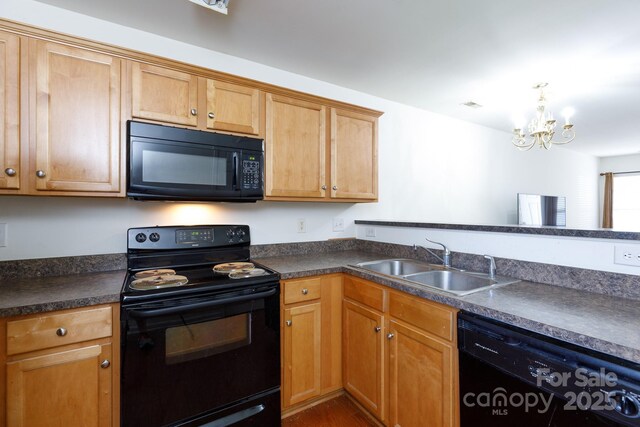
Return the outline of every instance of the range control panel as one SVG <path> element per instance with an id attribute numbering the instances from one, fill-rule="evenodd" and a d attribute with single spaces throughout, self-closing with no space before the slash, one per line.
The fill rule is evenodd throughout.
<path id="1" fill-rule="evenodd" d="M 250 230 L 248 225 L 199 225 L 197 226 L 165 226 L 134 228 L 128 229 L 128 250 L 164 250 L 193 248 L 221 247 L 235 245 L 250 245 Z"/>

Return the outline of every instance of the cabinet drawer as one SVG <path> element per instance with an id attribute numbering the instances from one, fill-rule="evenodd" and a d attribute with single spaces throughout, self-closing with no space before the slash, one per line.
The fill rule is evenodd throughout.
<path id="1" fill-rule="evenodd" d="M 110 306 L 90 309 L 83 309 L 61 313 L 47 314 L 38 317 L 12 321 L 7 321 L 7 354 L 11 355 L 79 342 L 112 336 L 112 310 Z"/>
<path id="2" fill-rule="evenodd" d="M 362 280 L 349 276 L 345 276 L 344 283 L 344 295 L 345 297 L 361 303 L 379 311 L 384 311 L 384 297 L 385 291 L 380 287 L 374 286 Z"/>
<path id="3" fill-rule="evenodd" d="M 289 281 L 284 281 L 284 304 L 288 304 L 317 299 L 321 297 L 321 289 L 322 277 L 315 277 L 313 278 L 308 278 Z"/>
<path id="4" fill-rule="evenodd" d="M 389 314 L 396 319 L 402 320 L 434 335 L 449 341 L 453 341 L 453 332 L 456 310 L 445 307 L 439 304 L 423 300 L 417 297 L 391 292 L 389 299 Z"/>

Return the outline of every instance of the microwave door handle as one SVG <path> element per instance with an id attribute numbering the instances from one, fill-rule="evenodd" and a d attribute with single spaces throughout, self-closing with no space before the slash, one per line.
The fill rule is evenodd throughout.
<path id="1" fill-rule="evenodd" d="M 232 188 L 235 192 L 240 190 L 240 171 L 239 164 L 238 153 L 234 152 L 233 155 L 233 173 Z"/>
<path id="2" fill-rule="evenodd" d="M 156 309 L 144 310 L 133 309 L 128 311 L 132 318 L 148 318 L 166 315 L 172 315 L 196 309 L 202 309 L 221 305 L 241 302 L 265 298 L 275 295 L 277 291 L 277 287 L 266 291 L 252 294 L 218 299 L 179 306 Z"/>

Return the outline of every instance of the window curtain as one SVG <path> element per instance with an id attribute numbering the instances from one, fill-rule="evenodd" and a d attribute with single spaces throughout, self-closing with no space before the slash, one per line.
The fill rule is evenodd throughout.
<path id="1" fill-rule="evenodd" d="M 613 177 L 613 173 L 609 172 L 603 174 L 605 178 L 604 189 L 604 195 L 602 228 L 613 228 Z"/>

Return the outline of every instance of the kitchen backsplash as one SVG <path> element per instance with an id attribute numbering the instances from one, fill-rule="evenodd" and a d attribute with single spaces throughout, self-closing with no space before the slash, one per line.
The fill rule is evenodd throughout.
<path id="1" fill-rule="evenodd" d="M 591 292 L 640 300 L 640 277 L 632 275 L 510 259 L 495 257 L 497 274 L 529 281 L 554 285 Z M 438 264 L 440 261 L 422 249 L 415 251 L 411 246 L 357 239 L 335 239 L 323 241 L 256 245 L 251 247 L 251 258 L 259 258 L 309 255 L 343 251 L 359 251 L 380 254 L 380 258 L 414 258 Z M 98 255 L 18 260 L 0 262 L 0 281 L 6 281 L 17 278 L 56 276 L 126 269 L 126 254 L 106 254 Z M 487 272 L 489 262 L 480 255 L 457 252 L 452 252 L 452 266 L 467 270 Z M 440 255 L 441 251 L 433 250 Z M 0 282 L 1 287 L 7 284 Z"/>

